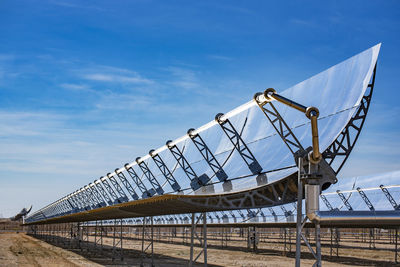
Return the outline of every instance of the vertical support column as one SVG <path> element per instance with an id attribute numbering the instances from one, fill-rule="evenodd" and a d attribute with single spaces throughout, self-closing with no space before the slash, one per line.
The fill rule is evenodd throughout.
<path id="1" fill-rule="evenodd" d="M 295 265 L 296 267 L 300 267 L 301 251 L 301 244 L 302 224 L 302 205 L 303 191 L 303 187 L 301 177 L 301 166 L 303 166 L 303 159 L 299 156 L 298 163 L 299 168 L 298 175 L 298 184 L 297 205 L 297 209 L 296 230 L 296 256 Z"/>
<path id="2" fill-rule="evenodd" d="M 320 224 L 321 223 L 317 222 L 315 224 L 315 233 L 316 251 L 316 265 L 314 266 L 321 267 L 321 247 L 320 230 Z"/>
<path id="3" fill-rule="evenodd" d="M 113 232 L 113 240 L 112 257 L 112 261 L 114 261 L 119 255 L 120 260 L 122 261 L 124 260 L 123 255 L 123 234 L 122 229 L 123 231 L 123 224 L 122 226 L 123 220 L 121 219 L 114 219 Z M 117 234 L 118 232 L 118 236 Z"/>
<path id="4" fill-rule="evenodd" d="M 205 212 L 204 212 L 199 216 L 197 218 L 195 213 L 192 213 L 191 233 L 190 242 L 191 240 L 190 247 L 190 256 L 189 267 L 193 267 L 195 262 L 197 261 L 199 257 L 203 254 L 204 264 L 204 266 L 207 266 L 207 217 Z M 196 257 L 194 257 L 194 246 L 195 238 L 198 240 L 202 249 Z M 202 220 L 202 239 L 197 233 L 196 229 L 199 224 L 200 220 Z"/>
<path id="5" fill-rule="evenodd" d="M 150 247 L 151 249 L 151 267 L 154 267 L 154 246 L 153 248 L 154 240 L 154 230 L 153 217 L 145 217 L 143 218 L 142 233 L 142 245 L 141 258 L 141 262 L 140 267 L 144 267 L 145 261 L 147 257 L 146 252 Z M 150 235 L 147 231 L 148 225 L 147 227 L 148 221 L 150 221 Z M 149 243 L 148 245 L 144 244 L 146 243 L 146 235 L 149 239 Z"/>
<path id="6" fill-rule="evenodd" d="M 396 228 L 395 235 L 395 262 L 396 264 L 399 263 L 398 258 L 398 228 Z"/>

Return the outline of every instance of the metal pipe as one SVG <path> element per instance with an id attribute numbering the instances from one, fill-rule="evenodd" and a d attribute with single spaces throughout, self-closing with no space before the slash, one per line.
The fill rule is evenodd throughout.
<path id="1" fill-rule="evenodd" d="M 272 88 L 269 88 L 264 91 L 264 94 L 258 93 L 254 96 L 256 102 L 263 105 L 274 100 L 293 108 L 303 113 L 310 119 L 311 123 L 312 138 L 313 150 L 309 155 L 309 159 L 313 164 L 317 164 L 322 158 L 319 148 L 318 123 L 319 110 L 315 107 L 306 107 L 298 103 L 280 95 L 276 93 L 276 90 Z"/>
<path id="2" fill-rule="evenodd" d="M 307 109 L 307 113 L 308 115 L 308 111 L 311 110 L 310 115 L 311 124 L 312 136 L 312 142 L 313 150 L 311 155 L 310 156 L 310 160 L 311 162 L 316 164 L 317 163 L 321 160 L 322 156 L 320 152 L 319 145 L 318 125 L 318 117 L 319 113 L 317 109 L 313 107 Z M 314 110 L 316 109 L 317 111 Z"/>
<path id="3" fill-rule="evenodd" d="M 307 107 L 304 106 L 291 100 L 284 97 L 276 93 L 272 93 L 271 95 L 270 93 L 270 97 L 281 103 L 282 103 L 299 111 L 305 113 L 307 108 Z"/>
<path id="4" fill-rule="evenodd" d="M 400 211 L 389 211 L 318 211 L 307 214 L 311 221 L 318 221 L 320 224 L 325 226 L 330 225 L 357 225 L 361 226 L 376 225 L 382 226 L 389 225 L 400 225 Z"/>

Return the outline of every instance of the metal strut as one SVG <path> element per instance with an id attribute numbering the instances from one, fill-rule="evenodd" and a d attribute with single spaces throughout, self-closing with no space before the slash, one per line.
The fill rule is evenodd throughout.
<path id="1" fill-rule="evenodd" d="M 137 194 L 134 190 L 132 186 L 128 181 L 124 174 L 122 172 L 118 172 L 118 169 L 115 169 L 115 173 L 116 173 L 121 182 L 125 187 L 134 200 L 138 200 L 139 198 Z"/>
<path id="2" fill-rule="evenodd" d="M 272 207 L 270 207 L 268 208 L 271 214 L 274 218 L 274 221 L 277 222 L 278 222 L 278 218 L 277 215 Z"/>
<path id="3" fill-rule="evenodd" d="M 114 176 L 109 173 L 108 172 L 107 176 L 113 185 L 117 192 L 120 196 L 118 199 L 119 204 L 120 203 L 129 201 L 128 200 L 128 196 L 127 198 L 126 194 L 121 187 L 114 177 Z"/>
<path id="4" fill-rule="evenodd" d="M 94 183 L 90 183 L 92 184 L 89 184 L 89 186 L 92 191 L 93 195 L 97 198 L 99 202 L 99 206 L 102 207 L 107 206 L 106 202 L 104 200 L 101 195 L 98 191 L 96 185 Z"/>
<path id="5" fill-rule="evenodd" d="M 360 195 L 370 210 L 373 211 L 375 210 L 372 204 L 367 196 L 364 191 L 361 191 L 363 190 L 359 187 L 358 186 L 357 190 Z"/>
<path id="6" fill-rule="evenodd" d="M 372 80 L 368 86 L 365 94 L 362 99 L 358 108 L 354 116 L 350 120 L 346 126 L 339 135 L 333 143 L 323 152 L 323 157 L 331 167 L 333 163 L 338 166 L 334 173 L 338 174 L 339 173 L 350 154 L 360 134 L 366 118 L 370 105 L 374 87 L 375 82 L 376 68 L 376 64 L 373 71 Z"/>
<path id="7" fill-rule="evenodd" d="M 146 177 L 149 181 L 152 186 L 159 195 L 165 194 L 164 193 L 164 191 L 158 181 L 153 174 L 144 161 L 140 161 L 140 157 L 136 158 L 136 160 L 138 165 Z"/>
<path id="8" fill-rule="evenodd" d="M 85 205 L 85 209 L 88 210 L 92 209 L 91 205 L 93 204 L 91 203 L 90 202 L 85 190 L 82 188 L 81 187 L 79 195 L 83 201 L 84 205 Z"/>
<path id="9" fill-rule="evenodd" d="M 322 160 L 322 156 L 319 150 L 318 122 L 319 110 L 315 107 L 306 107 L 282 96 L 276 93 L 276 90 L 272 88 L 268 88 L 262 93 L 256 93 L 253 98 L 276 130 L 276 131 L 292 153 L 293 154 L 300 152 L 301 153 L 305 151 L 301 144 L 289 127 L 272 103 L 271 101 L 275 100 L 299 111 L 305 114 L 307 118 L 311 120 L 312 144 L 312 151 L 308 155 L 308 160 L 313 164 L 317 164 Z M 267 108 L 267 103 L 273 110 Z"/>
<path id="10" fill-rule="evenodd" d="M 90 196 L 96 204 L 95 206 L 98 208 L 105 206 L 106 206 L 105 202 L 100 198 L 98 196 L 92 188 L 92 187 L 90 184 L 86 186 L 86 187 L 89 192 Z"/>
<path id="11" fill-rule="evenodd" d="M 215 121 L 219 124 L 221 128 L 226 135 L 239 153 L 242 158 L 248 167 L 252 174 L 259 174 L 262 170 L 262 168 L 242 138 L 228 118 L 223 118 L 223 113 L 218 113 L 215 117 Z"/>
<path id="12" fill-rule="evenodd" d="M 161 172 L 166 179 L 169 184 L 171 185 L 172 189 L 176 192 L 180 191 L 181 189 L 180 185 L 179 185 L 169 169 L 166 165 L 163 160 L 160 156 L 159 154 L 155 154 L 154 151 L 155 150 L 150 150 L 149 154 Z"/>
<path id="13" fill-rule="evenodd" d="M 207 175 L 208 174 L 202 174 L 201 176 L 197 176 L 197 175 L 185 157 L 176 144 L 172 144 L 172 140 L 166 141 L 166 145 L 186 175 L 191 181 L 190 185 L 191 187 L 194 191 L 207 184 L 210 179 Z"/>
<path id="14" fill-rule="evenodd" d="M 83 187 L 83 191 L 86 197 L 86 200 L 89 204 L 90 202 L 90 207 L 91 209 L 95 209 L 97 206 L 97 202 L 93 197 L 91 193 L 92 192 L 88 190 L 87 185 Z"/>
<path id="15" fill-rule="evenodd" d="M 387 188 L 386 188 L 382 185 L 380 185 L 380 187 L 383 192 L 388 200 L 391 204 L 394 210 L 398 210 L 400 209 L 400 205 L 398 205 L 390 193 Z"/>
<path id="16" fill-rule="evenodd" d="M 332 206 L 328 200 L 325 196 L 321 194 L 320 196 L 324 203 L 327 207 L 328 209 L 332 211 L 333 210 L 334 210 Z"/>
<path id="17" fill-rule="evenodd" d="M 100 193 L 107 202 L 109 205 L 113 205 L 114 203 L 103 187 L 101 182 L 100 180 L 96 181 L 95 179 L 94 183 L 96 186 L 96 187 Z"/>
<path id="18" fill-rule="evenodd" d="M 113 204 L 121 203 L 119 201 L 119 199 L 115 192 L 109 184 L 105 177 L 102 177 L 98 180 L 101 182 L 108 192 L 113 200 Z"/>
<path id="19" fill-rule="evenodd" d="M 208 164 L 215 174 L 216 176 L 221 182 L 225 181 L 228 177 L 224 170 L 211 151 L 202 138 L 198 133 L 194 133 L 195 130 L 192 128 L 187 131 L 188 135 L 196 147 Z"/>
<path id="20" fill-rule="evenodd" d="M 130 176 L 141 192 L 142 194 L 142 198 L 147 198 L 152 196 L 156 193 L 154 189 L 152 188 L 148 190 L 142 181 L 132 167 L 127 167 L 129 166 L 128 162 L 126 165 L 125 163 L 125 168 Z"/>
<path id="21" fill-rule="evenodd" d="M 261 95 L 261 93 L 257 93 L 254 98 L 256 102 L 270 122 L 275 129 L 278 134 L 287 146 L 292 153 L 293 154 L 298 151 L 304 151 L 304 149 L 299 141 L 285 121 L 272 103 L 273 102 L 260 102 L 256 99 Z"/>
<path id="22" fill-rule="evenodd" d="M 342 192 L 339 191 L 341 190 L 337 190 L 336 192 L 339 196 L 342 201 L 349 211 L 352 211 L 353 209 L 348 201 Z"/>

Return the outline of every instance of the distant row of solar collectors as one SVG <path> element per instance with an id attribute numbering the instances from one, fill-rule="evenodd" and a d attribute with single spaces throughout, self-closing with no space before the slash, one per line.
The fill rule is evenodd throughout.
<path id="1" fill-rule="evenodd" d="M 256 187 L 261 183 L 277 181 L 296 171 L 292 153 L 284 143 L 255 101 L 253 100 L 196 129 L 190 129 L 186 135 L 173 141 L 168 141 L 166 145 L 154 150 L 130 163 L 66 196 L 34 213 L 28 220 L 39 220 L 128 201 L 146 198 L 167 193 L 190 194 L 233 192 Z M 353 115 L 363 96 L 371 78 L 380 48 L 379 44 L 282 92 L 277 91 L 283 96 L 308 106 L 316 106 L 320 109 L 319 125 L 320 147 L 322 151 L 332 143 Z M 311 136 L 308 119 L 301 113 L 286 106 L 276 104 L 275 106 L 304 148 L 311 145 Z M 268 172 L 267 178 L 258 176 Z"/>
<path id="2" fill-rule="evenodd" d="M 320 196 L 320 205 L 321 211 L 338 210 L 366 211 L 371 210 L 381 211 L 400 210 L 400 171 L 388 172 L 390 173 L 376 174 L 362 177 L 341 179 L 340 181 Z M 292 203 L 268 208 L 250 209 L 226 211 L 212 212 L 207 213 L 207 219 L 208 223 L 235 223 L 274 222 L 294 222 L 297 214 L 296 203 Z M 154 224 L 191 224 L 191 214 L 179 214 L 177 215 L 154 216 Z M 132 218 L 123 220 L 123 224 L 142 224 L 143 218 Z M 115 224 L 114 220 L 104 220 L 103 224 Z M 305 214 L 304 204 L 302 214 Z M 385 185 L 380 183 L 385 181 Z"/>

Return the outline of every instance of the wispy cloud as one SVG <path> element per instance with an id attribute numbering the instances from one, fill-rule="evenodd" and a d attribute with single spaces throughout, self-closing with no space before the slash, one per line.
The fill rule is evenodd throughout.
<path id="1" fill-rule="evenodd" d="M 143 77 L 136 72 L 131 70 L 113 67 L 109 66 L 95 65 L 96 66 L 91 66 L 81 69 L 75 70 L 80 76 L 83 79 L 91 81 L 111 83 L 134 84 L 153 84 L 154 81 Z"/>
<path id="2" fill-rule="evenodd" d="M 142 83 L 148 84 L 153 83 L 151 80 L 139 77 L 140 76 L 127 76 L 112 74 L 98 73 L 94 73 L 92 74 L 87 74 L 82 76 L 84 79 L 89 80 L 102 82 L 106 82 L 127 83 L 134 83 L 138 84 Z"/>
<path id="3" fill-rule="evenodd" d="M 219 55 L 208 55 L 209 58 L 217 60 L 226 61 L 230 61 L 234 59 L 231 57 Z"/>
<path id="4" fill-rule="evenodd" d="M 67 89 L 75 91 L 93 91 L 95 90 L 90 90 L 90 87 L 88 85 L 82 84 L 62 83 L 64 84 L 60 84 L 61 87 Z"/>
<path id="5" fill-rule="evenodd" d="M 197 73 L 191 69 L 178 67 L 169 67 L 165 69 L 170 72 L 174 78 L 170 83 L 176 86 L 186 89 L 192 89 L 200 87 L 199 81 L 197 77 Z"/>

